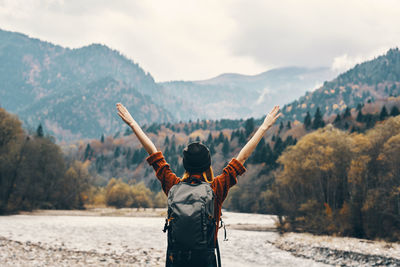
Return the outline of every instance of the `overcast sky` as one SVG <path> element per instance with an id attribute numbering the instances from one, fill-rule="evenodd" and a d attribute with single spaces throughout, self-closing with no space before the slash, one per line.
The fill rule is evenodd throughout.
<path id="1" fill-rule="evenodd" d="M 400 0 L 329 0 L 289 1 L 285 0 L 261 1 L 238 0 L 234 1 L 217 0 L 181 1 L 163 0 L 159 1 L 105 0 L 0 0 L 0 29 L 16 31 L 57 44 L 74 48 L 94 43 L 101 43 L 118 50 L 138 63 L 158 81 L 175 80 L 197 80 L 210 78 L 219 74 L 229 72 L 248 74 L 256 74 L 272 68 L 286 66 L 327 66 L 342 71 L 361 61 L 380 55 L 390 48 L 400 46 Z"/>

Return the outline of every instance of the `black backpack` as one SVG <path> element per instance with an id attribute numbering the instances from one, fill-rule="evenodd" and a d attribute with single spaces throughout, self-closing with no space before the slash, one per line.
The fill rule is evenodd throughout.
<path id="1" fill-rule="evenodd" d="M 214 251 L 216 247 L 214 241 L 215 235 L 216 221 L 214 217 L 214 206 L 215 194 L 209 183 L 207 183 L 195 178 L 190 177 L 185 181 L 181 182 L 173 186 L 168 193 L 168 217 L 165 224 L 164 231 L 168 230 L 168 240 L 167 263 L 169 258 L 175 262 L 178 261 L 188 261 L 192 257 L 196 257 L 196 255 L 202 255 L 200 258 L 211 257 L 215 260 L 215 255 Z"/>

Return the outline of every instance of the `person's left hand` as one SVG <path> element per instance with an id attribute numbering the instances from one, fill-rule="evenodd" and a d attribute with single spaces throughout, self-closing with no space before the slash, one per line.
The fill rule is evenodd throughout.
<path id="1" fill-rule="evenodd" d="M 263 123 L 263 126 L 267 128 L 267 129 L 270 128 L 281 115 L 279 106 L 277 105 L 268 113 Z"/>

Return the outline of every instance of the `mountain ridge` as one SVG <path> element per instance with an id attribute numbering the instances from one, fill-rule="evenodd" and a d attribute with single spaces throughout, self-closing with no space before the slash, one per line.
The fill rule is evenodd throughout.
<path id="1" fill-rule="evenodd" d="M 113 124 L 120 119 L 116 116 L 112 119 L 109 115 L 115 107 L 111 107 L 110 101 L 123 102 L 129 98 L 139 109 L 132 107 L 132 111 L 140 124 L 185 121 L 200 119 L 234 119 L 254 117 L 260 118 L 276 104 L 283 106 L 284 120 L 303 120 L 307 111 L 313 113 L 319 105 L 327 117 L 342 111 L 347 107 L 354 107 L 367 101 L 399 94 L 400 86 L 400 60 L 398 49 L 389 50 L 387 54 L 374 59 L 380 63 L 362 63 L 333 79 L 334 73 L 328 67 L 310 68 L 292 66 L 274 69 L 253 75 L 225 73 L 209 79 L 198 81 L 173 81 L 157 83 L 149 72 L 144 71 L 139 64 L 105 45 L 96 43 L 78 48 L 66 48 L 22 34 L 0 30 L 0 99 L 0 105 L 10 111 L 18 114 L 28 127 L 33 128 L 47 119 L 49 125 L 59 125 L 48 129 L 50 133 L 63 140 L 72 140 L 72 136 L 83 138 L 97 138 L 102 134 L 108 135 L 124 131 L 124 123 Z M 83 97 L 89 100 L 91 96 L 101 95 L 108 98 L 100 98 L 83 112 L 76 112 L 66 105 L 70 101 L 80 101 L 79 108 L 85 107 Z M 59 114 L 75 115 L 74 124 L 63 121 Z M 71 137 L 57 135 L 54 131 L 58 126 L 62 131 L 71 132 Z M 80 121 L 85 121 L 87 117 L 97 120 L 97 123 L 78 126 Z M 109 118 L 111 127 L 105 127 L 102 118 Z M 90 114 L 96 111 L 100 113 L 95 116 Z M 118 95 L 121 89 L 125 95 Z M 312 92 L 319 84 L 324 84 Z M 384 76 L 387 71 L 391 76 Z M 90 86 L 96 83 L 101 86 Z M 103 107 L 99 111 L 96 106 Z M 128 92 L 133 94 L 131 99 Z M 111 92 L 106 89 L 116 90 Z"/>
<path id="2" fill-rule="evenodd" d="M 324 109 L 321 111 L 327 116 L 336 114 L 344 110 L 348 107 L 355 108 L 360 104 L 390 97 L 400 95 L 400 52 L 398 48 L 392 48 L 386 53 L 368 61 L 359 64 L 347 71 L 339 75 L 333 80 L 324 82 L 322 86 L 312 92 L 307 92 L 305 95 L 294 101 L 285 105 L 282 110 L 286 119 L 302 121 L 307 112 L 314 113 L 318 106 Z"/>
<path id="3" fill-rule="evenodd" d="M 65 106 L 61 108 L 59 103 L 63 103 L 73 96 L 81 96 L 84 91 L 88 99 L 90 95 L 103 94 L 106 87 L 98 88 L 94 91 L 88 90 L 90 84 L 98 82 L 106 86 L 105 78 L 110 77 L 116 81 L 120 81 L 123 86 L 135 93 L 134 98 L 143 101 L 142 110 L 133 109 L 141 115 L 136 116 L 142 124 L 151 123 L 157 120 L 163 121 L 176 119 L 168 111 L 144 95 L 160 94 L 162 88 L 155 83 L 153 77 L 132 60 L 127 58 L 117 51 L 113 50 L 102 44 L 93 44 L 79 48 L 66 48 L 36 39 L 28 37 L 27 35 L 0 30 L 0 105 L 9 111 L 19 115 L 28 128 L 33 128 L 46 120 L 50 121 L 51 111 L 71 114 L 75 112 Z M 99 103 L 95 103 L 92 107 L 86 107 L 87 114 L 81 114 L 75 118 L 76 125 L 69 125 L 59 117 L 57 121 L 52 121 L 51 125 L 58 125 L 65 132 L 71 132 L 70 137 L 58 135 L 53 126 L 48 128 L 49 133 L 55 135 L 59 140 L 71 140 L 75 135 L 84 138 L 94 138 L 103 134 L 111 134 L 111 129 L 109 130 L 99 127 L 96 134 L 84 125 L 81 127 L 77 127 L 79 121 L 84 121 L 97 106 L 108 105 L 108 99 L 99 99 Z M 100 110 L 101 114 L 97 119 L 101 121 L 101 117 L 108 117 L 115 108 L 114 106 L 107 110 Z M 146 106 L 153 108 L 157 118 L 148 112 Z M 123 101 L 122 95 L 114 98 L 116 102 Z M 115 125 L 116 129 L 122 131 L 124 125 Z M 113 121 L 117 121 L 118 117 L 116 115 Z"/>

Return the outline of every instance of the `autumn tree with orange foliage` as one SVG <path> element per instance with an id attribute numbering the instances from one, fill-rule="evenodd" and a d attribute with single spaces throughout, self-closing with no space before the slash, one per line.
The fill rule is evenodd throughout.
<path id="1" fill-rule="evenodd" d="M 29 135 L 22 130 L 21 123 L 17 117 L 6 112 L 4 109 L 0 108 L 0 214 L 3 214 L 20 210 L 30 210 L 40 208 L 54 208 L 63 209 L 82 208 L 85 200 L 84 195 L 88 182 L 88 176 L 85 166 L 78 162 L 73 163 L 71 166 L 66 162 L 59 146 L 55 144 L 52 136 L 43 136 L 43 129 L 34 134 Z"/>
<path id="2" fill-rule="evenodd" d="M 140 183 L 133 185 L 129 185 L 125 183 L 120 179 L 112 178 L 109 182 L 106 188 L 105 197 L 106 205 L 118 208 L 128 207 L 141 208 L 146 208 L 153 207 L 153 199 L 154 197 L 153 192 L 144 185 L 144 183 Z M 157 199 L 157 206 L 159 206 L 162 200 Z"/>
<path id="3" fill-rule="evenodd" d="M 279 216 L 282 229 L 306 231 L 319 234 L 335 234 L 371 238 L 384 238 L 392 240 L 400 240 L 400 116 L 389 119 L 364 134 L 350 134 L 337 129 L 330 125 L 305 136 L 294 146 L 289 147 L 281 156 L 278 161 L 283 167 L 276 175 L 275 184 L 264 195 L 266 201 Z"/>

